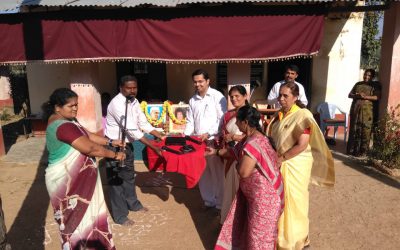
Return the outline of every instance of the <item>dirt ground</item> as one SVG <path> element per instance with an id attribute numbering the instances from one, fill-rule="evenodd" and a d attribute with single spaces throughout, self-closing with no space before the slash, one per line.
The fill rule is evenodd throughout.
<path id="1" fill-rule="evenodd" d="M 400 181 L 369 168 L 364 162 L 342 155 L 339 150 L 334 152 L 337 184 L 332 190 L 310 186 L 310 236 L 312 249 L 400 249 Z M 137 222 L 133 227 L 122 227 L 112 223 L 112 232 L 117 249 L 213 249 L 220 228 L 219 223 L 214 211 L 205 211 L 202 206 L 201 198 L 198 189 L 184 189 L 184 178 L 178 174 L 168 173 L 162 176 L 158 173 L 149 173 L 143 164 L 138 164 L 137 189 L 140 200 L 151 210 L 147 212 L 130 213 L 129 217 Z M 8 163 L 0 160 L 0 192 L 2 196 L 9 241 L 14 249 L 60 249 L 57 226 L 53 219 L 48 196 L 44 182 L 44 174 L 45 164 L 31 163 Z M 103 185 L 106 190 L 108 185 Z"/>

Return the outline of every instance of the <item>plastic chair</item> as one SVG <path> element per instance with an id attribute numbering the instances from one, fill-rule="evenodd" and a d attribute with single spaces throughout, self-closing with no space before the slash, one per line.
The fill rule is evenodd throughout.
<path id="1" fill-rule="evenodd" d="M 272 116 L 278 109 L 272 109 L 268 103 L 267 99 L 257 99 L 253 102 L 252 106 L 258 110 L 261 114 L 261 118 L 262 128 L 264 132 L 269 123 Z"/>
<path id="2" fill-rule="evenodd" d="M 334 138 L 336 141 L 336 136 L 338 128 L 340 126 L 344 127 L 344 141 L 346 144 L 347 140 L 347 132 L 348 128 L 347 124 L 347 113 L 334 104 L 325 102 L 320 104 L 319 104 L 317 108 L 317 111 L 320 115 L 320 127 L 321 131 L 325 134 L 327 127 L 332 126 L 334 127 Z M 344 119 L 339 119 L 335 117 L 337 113 L 340 113 L 344 115 Z"/>

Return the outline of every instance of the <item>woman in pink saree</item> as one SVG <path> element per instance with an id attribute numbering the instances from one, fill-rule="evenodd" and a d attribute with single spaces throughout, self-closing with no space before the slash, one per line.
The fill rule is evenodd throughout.
<path id="1" fill-rule="evenodd" d="M 78 105 L 78 98 L 76 93 L 69 89 L 63 88 L 54 91 L 48 103 L 48 126 L 46 132 L 46 145 L 49 152 L 49 163 L 46 169 L 45 180 L 51 203 L 54 210 L 54 217 L 59 226 L 62 250 L 77 249 L 115 249 L 107 218 L 107 208 L 105 202 L 100 178 L 95 157 L 105 157 L 123 160 L 126 155 L 122 152 L 114 152 L 105 148 L 103 145 L 124 146 L 120 140 L 111 141 L 105 138 L 89 132 L 82 127 L 76 120 Z"/>
<path id="2" fill-rule="evenodd" d="M 283 184 L 279 169 L 277 162 L 277 155 L 270 143 L 269 139 L 261 132 L 260 122 L 260 114 L 255 108 L 248 106 L 244 106 L 238 110 L 236 118 L 236 124 L 245 136 L 233 149 L 226 148 L 217 150 L 208 148 L 207 154 L 214 154 L 228 158 L 234 156 L 238 163 L 236 167 L 240 178 L 239 188 L 226 219 L 223 225 L 216 244 L 215 249 L 275 249 L 277 236 L 277 224 L 283 208 L 284 197 Z"/>

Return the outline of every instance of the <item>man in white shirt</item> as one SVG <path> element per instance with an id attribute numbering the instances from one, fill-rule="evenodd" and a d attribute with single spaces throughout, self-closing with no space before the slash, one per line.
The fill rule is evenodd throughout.
<path id="1" fill-rule="evenodd" d="M 224 113 L 226 112 L 227 106 L 227 102 L 224 96 L 218 91 L 209 86 L 210 80 L 207 72 L 201 69 L 199 69 L 192 73 L 192 78 L 195 89 L 195 93 L 189 101 L 189 109 L 186 117 L 187 121 L 184 133 L 186 135 L 194 135 L 199 137 L 210 147 L 216 147 L 216 136 L 219 134 L 221 121 Z M 224 177 L 224 167 L 222 159 L 219 157 L 214 155 L 212 156 L 206 156 L 206 167 L 199 181 L 199 187 L 201 195 L 206 207 L 215 207 L 220 210 L 222 203 Z"/>
<path id="2" fill-rule="evenodd" d="M 279 93 L 280 86 L 286 83 L 293 82 L 297 84 L 299 88 L 299 99 L 306 107 L 308 103 L 308 102 L 303 85 L 294 80 L 298 77 L 299 69 L 296 65 L 290 65 L 286 67 L 286 68 L 284 76 L 284 80 L 275 83 L 268 95 L 267 100 L 268 104 L 272 105 L 273 108 L 279 108 L 281 107 L 278 101 Z"/>
<path id="3" fill-rule="evenodd" d="M 109 182 L 110 186 L 110 193 L 111 213 L 115 223 L 129 226 L 135 223 L 126 217 L 130 211 L 148 211 L 137 198 L 135 187 L 134 154 L 132 142 L 138 140 L 150 147 L 161 157 L 161 152 L 159 148 L 153 146 L 150 142 L 144 135 L 143 131 L 151 134 L 160 139 L 163 137 L 147 120 L 136 97 L 138 89 L 136 77 L 128 75 L 122 77 L 120 83 L 120 93 L 112 99 L 107 109 L 105 136 L 110 139 L 109 145 L 114 139 L 121 139 L 122 131 L 125 124 L 125 111 L 127 107 L 126 120 L 126 142 L 127 144 L 125 148 L 126 158 L 121 167 L 119 162 L 108 162 L 115 167 L 110 170 L 112 178 Z"/>

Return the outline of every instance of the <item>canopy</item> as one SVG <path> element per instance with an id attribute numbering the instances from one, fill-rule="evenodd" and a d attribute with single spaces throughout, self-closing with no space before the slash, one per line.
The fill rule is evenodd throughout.
<path id="1" fill-rule="evenodd" d="M 44 18 L 39 15 L 27 16 L 20 14 L 16 19 L 14 14 L 12 19 L 0 18 L 0 49 L 0 63 L 25 63 L 31 61 L 58 62 L 112 60 L 140 60 L 170 62 L 201 62 L 258 61 L 300 56 L 309 56 L 318 52 L 322 40 L 324 19 L 322 15 L 276 15 L 242 16 L 198 16 L 163 19 L 141 18 L 133 19 L 102 19 Z"/>

